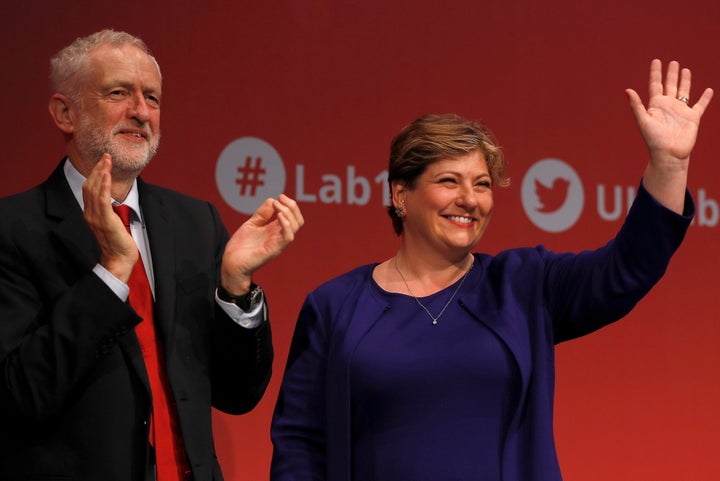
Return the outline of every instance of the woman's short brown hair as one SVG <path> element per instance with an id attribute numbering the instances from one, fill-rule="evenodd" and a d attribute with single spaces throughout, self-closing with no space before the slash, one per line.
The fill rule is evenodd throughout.
<path id="1" fill-rule="evenodd" d="M 492 133 L 483 125 L 475 121 L 465 119 L 455 114 L 429 114 L 420 117 L 402 129 L 391 143 L 388 171 L 388 180 L 391 193 L 393 182 L 400 181 L 405 183 L 408 188 L 412 189 L 417 179 L 429 165 L 442 159 L 458 157 L 471 152 L 480 151 L 485 157 L 493 186 L 507 186 L 510 182 L 505 176 L 506 165 L 502 151 Z M 387 207 L 396 234 L 400 235 L 403 231 L 402 220 L 392 203 Z"/>

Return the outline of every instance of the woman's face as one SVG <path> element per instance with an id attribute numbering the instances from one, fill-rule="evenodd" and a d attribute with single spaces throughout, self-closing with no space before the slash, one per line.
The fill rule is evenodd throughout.
<path id="1" fill-rule="evenodd" d="M 470 251 L 479 241 L 489 222 L 493 207 L 492 181 L 484 154 L 478 150 L 458 157 L 442 159 L 429 165 L 423 174 L 416 179 L 415 186 L 411 189 L 399 183 L 393 185 L 393 195 L 394 205 L 403 207 L 405 214 L 403 232 L 405 242 L 411 245 L 453 255 L 463 255 Z"/>

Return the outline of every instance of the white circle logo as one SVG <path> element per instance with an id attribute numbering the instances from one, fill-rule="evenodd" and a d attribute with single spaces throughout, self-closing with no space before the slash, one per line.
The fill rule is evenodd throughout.
<path id="1" fill-rule="evenodd" d="M 252 214 L 262 203 L 268 197 L 276 197 L 284 191 L 286 180 L 285 167 L 279 154 L 270 144 L 261 139 L 252 137 L 242 137 L 228 144 L 222 152 L 217 162 L 216 169 L 216 183 L 219 191 L 225 202 L 235 210 L 247 214 Z"/>
<path id="2" fill-rule="evenodd" d="M 534 164 L 528 171 L 523 179 L 521 196 L 524 210 L 529 219 L 539 228 L 545 231 L 555 233 L 564 231 L 571 227 L 578 219 L 582 211 L 584 203 L 584 193 L 581 181 L 575 170 L 563 161 L 556 159 L 542 159 Z"/>

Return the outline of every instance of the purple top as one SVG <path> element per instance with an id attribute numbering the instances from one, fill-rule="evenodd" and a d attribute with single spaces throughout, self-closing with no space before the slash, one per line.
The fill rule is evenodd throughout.
<path id="1" fill-rule="evenodd" d="M 378 293 L 386 298 L 397 315 L 375 324 L 358 346 L 350 362 L 352 427 L 352 463 L 353 479 L 368 481 L 436 481 L 441 479 L 499 481 L 501 477 L 501 450 L 510 414 L 514 411 L 520 388 L 519 372 L 506 346 L 495 334 L 454 303 L 450 303 L 436 326 L 411 296 L 385 292 L 375 284 Z M 419 300 L 435 315 L 440 312 L 455 291 L 457 284 Z"/>

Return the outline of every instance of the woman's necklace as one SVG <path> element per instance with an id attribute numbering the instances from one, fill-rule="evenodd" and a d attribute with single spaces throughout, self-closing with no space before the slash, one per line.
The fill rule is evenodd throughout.
<path id="1" fill-rule="evenodd" d="M 408 291 L 418 304 L 427 314 L 432 320 L 432 325 L 437 325 L 438 321 L 454 298 L 468 275 L 474 264 L 474 255 L 471 264 L 461 279 L 458 285 L 455 289 L 452 295 L 437 316 L 433 316 L 426 306 L 421 303 L 417 296 L 412 292 L 406 279 L 400 270 L 397 265 L 397 257 L 394 258 L 394 262 L 393 264 L 395 269 L 398 273 L 403 281 Z"/>

